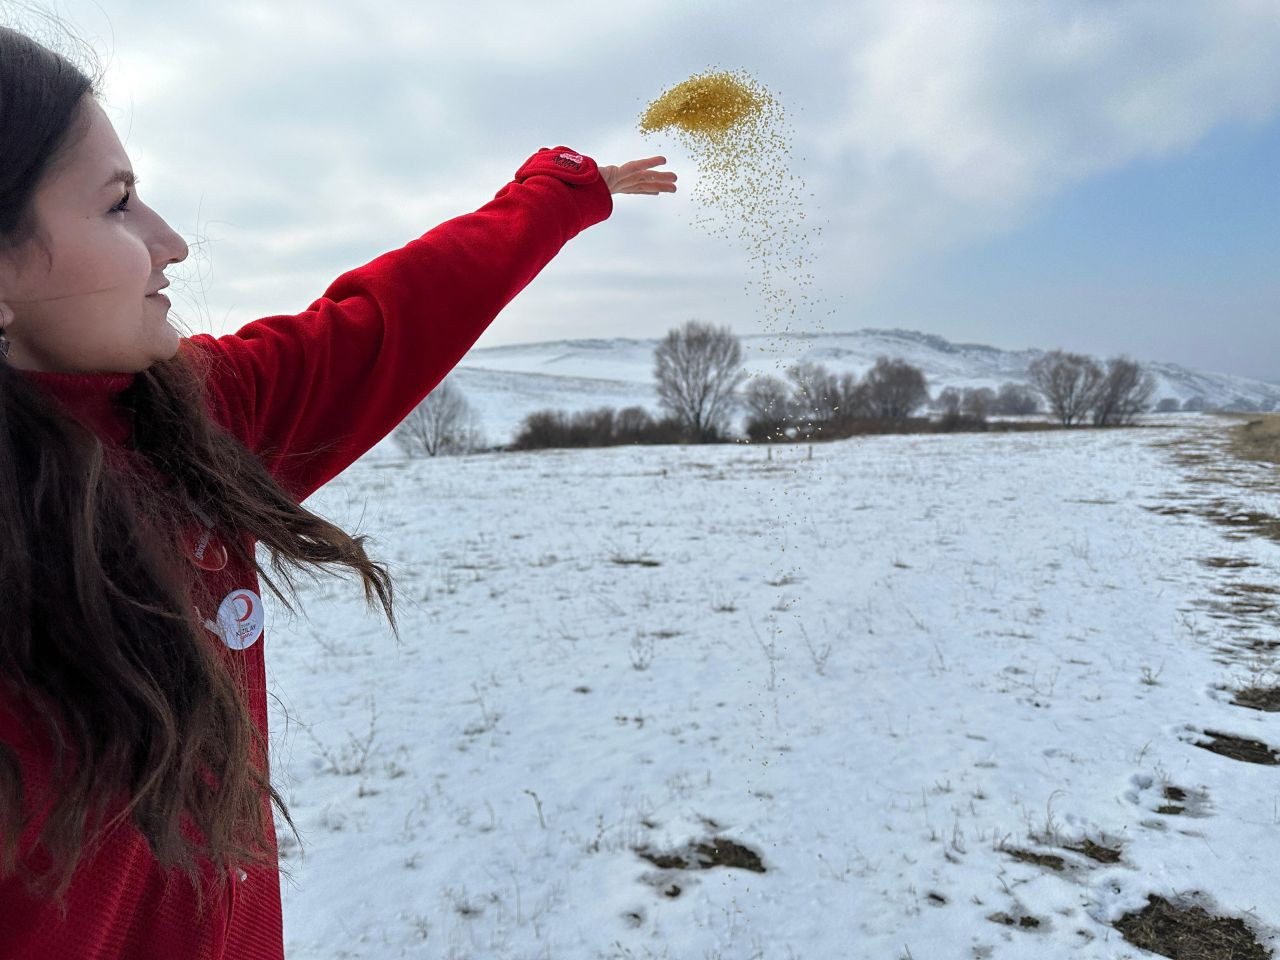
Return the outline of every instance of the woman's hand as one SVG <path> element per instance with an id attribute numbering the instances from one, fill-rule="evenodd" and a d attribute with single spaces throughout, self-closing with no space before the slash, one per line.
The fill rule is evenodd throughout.
<path id="1" fill-rule="evenodd" d="M 664 157 L 659 156 L 641 160 L 634 160 L 620 165 L 598 166 L 599 173 L 608 186 L 611 193 L 656 194 L 664 192 L 675 192 L 677 175 L 673 172 L 652 170 L 650 168 L 667 163 Z"/>

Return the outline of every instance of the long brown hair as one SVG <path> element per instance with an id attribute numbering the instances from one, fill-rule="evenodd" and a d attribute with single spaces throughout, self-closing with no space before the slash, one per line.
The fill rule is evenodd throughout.
<path id="1" fill-rule="evenodd" d="M 198 859 L 208 858 L 222 883 L 233 863 L 278 865 L 268 855 L 262 799 L 267 794 L 300 841 L 286 806 L 270 782 L 265 741 L 254 725 L 229 656 L 200 623 L 193 609 L 212 610 L 197 572 L 178 548 L 176 530 L 192 521 L 192 503 L 208 513 L 232 556 L 250 565 L 291 613 L 294 609 L 254 556 L 255 539 L 271 550 L 271 567 L 298 600 L 291 568 L 344 565 L 360 575 L 369 607 L 379 600 L 399 643 L 390 574 L 364 552 L 365 536 L 354 537 L 297 504 L 257 457 L 207 413 L 207 357 L 186 340 L 175 358 L 149 366 L 115 399 L 133 419 L 133 433 L 123 448 L 108 447 L 22 372 L 0 360 L 0 634 L 0 695 L 22 715 L 39 719 L 51 753 L 49 793 L 53 800 L 39 835 L 49 868 L 35 872 L 19 858 L 19 840 L 36 815 L 15 749 L 0 742 L 0 877 L 19 875 L 35 896 L 55 895 L 61 905 L 78 863 L 109 829 L 130 817 L 162 865 L 183 869 L 203 902 Z M 76 137 L 84 99 L 100 87 L 67 59 L 16 30 L 0 27 L 0 252 L 41 239 L 31 204 L 37 186 Z"/>

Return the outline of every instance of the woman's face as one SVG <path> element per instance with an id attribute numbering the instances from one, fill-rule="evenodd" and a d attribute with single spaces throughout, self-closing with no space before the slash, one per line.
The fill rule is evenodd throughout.
<path id="1" fill-rule="evenodd" d="M 169 304 L 151 293 L 168 282 L 162 272 L 166 265 L 186 259 L 188 246 L 162 218 L 138 199 L 136 190 L 120 175 L 133 169 L 107 115 L 90 94 L 81 105 L 87 114 L 87 133 L 34 195 L 35 213 L 50 245 L 51 262 L 37 242 L 16 250 L 0 252 L 0 323 L 11 345 L 7 361 L 17 367 L 42 371 L 85 372 L 137 372 L 176 355 L 181 335 L 167 320 Z"/>

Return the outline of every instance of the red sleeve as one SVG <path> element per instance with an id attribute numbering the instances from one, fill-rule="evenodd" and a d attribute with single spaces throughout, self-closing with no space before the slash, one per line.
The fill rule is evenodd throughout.
<path id="1" fill-rule="evenodd" d="M 224 421 L 301 502 L 359 458 L 403 420 L 461 359 L 497 315 L 577 233 L 612 214 L 612 196 L 593 159 L 561 147 L 540 149 L 519 168 L 514 178 L 480 209 L 444 222 L 418 238 L 338 277 L 304 313 L 256 319 L 230 335 L 196 334 L 190 344 L 210 352 L 209 392 Z"/>

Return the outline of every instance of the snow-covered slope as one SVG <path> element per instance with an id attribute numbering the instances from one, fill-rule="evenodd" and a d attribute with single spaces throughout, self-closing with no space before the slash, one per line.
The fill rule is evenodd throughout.
<path id="1" fill-rule="evenodd" d="M 604 406 L 641 405 L 657 413 L 657 401 L 652 384 L 654 352 L 658 339 L 611 338 L 549 341 L 473 349 L 450 377 L 479 412 L 484 431 L 490 442 L 508 442 L 526 414 L 545 407 L 578 410 Z M 742 336 L 747 372 L 781 374 L 796 361 L 820 362 L 833 371 L 863 374 L 880 355 L 901 358 L 924 370 L 933 394 L 946 387 L 997 387 L 1005 381 L 1026 382 L 1028 366 L 1043 350 L 1008 351 L 986 345 L 953 343 L 939 336 L 912 331 L 867 329 L 851 332 Z M 1157 379 L 1156 401 L 1169 396 L 1181 402 L 1199 395 L 1209 408 L 1221 409 L 1271 409 L 1280 404 L 1280 385 L 1227 374 L 1203 372 L 1137 357 Z"/>

